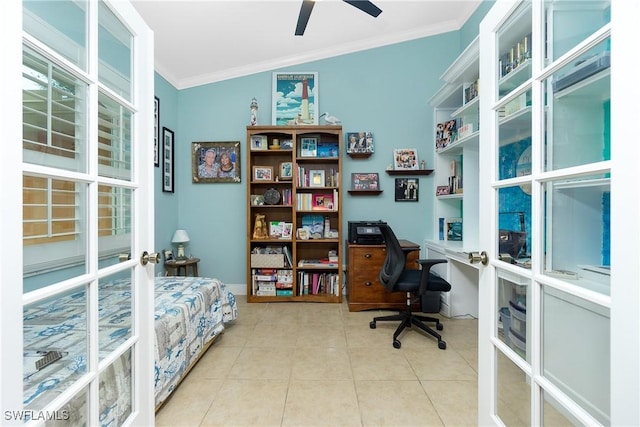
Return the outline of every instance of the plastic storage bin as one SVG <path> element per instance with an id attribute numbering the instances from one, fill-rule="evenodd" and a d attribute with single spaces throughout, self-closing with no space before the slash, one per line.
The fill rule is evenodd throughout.
<path id="1" fill-rule="evenodd" d="M 518 354 L 524 359 L 526 359 L 526 338 L 521 336 L 516 332 L 512 329 L 509 329 L 509 334 L 511 344 L 510 347 Z"/>
<path id="2" fill-rule="evenodd" d="M 510 327 L 521 336 L 526 338 L 527 335 L 526 330 L 526 310 L 524 310 L 515 305 L 511 300 L 509 306 L 509 310 L 511 317 L 511 323 Z"/>
<path id="3" fill-rule="evenodd" d="M 527 286 L 511 283 L 511 296 L 510 300 L 515 306 L 523 311 L 526 311 L 527 287 Z"/>
<path id="4" fill-rule="evenodd" d="M 502 322 L 504 337 L 505 342 L 508 346 L 512 346 L 511 345 L 509 334 L 509 331 L 511 327 L 511 315 L 509 307 L 502 307 L 499 311 L 499 315 Z"/>

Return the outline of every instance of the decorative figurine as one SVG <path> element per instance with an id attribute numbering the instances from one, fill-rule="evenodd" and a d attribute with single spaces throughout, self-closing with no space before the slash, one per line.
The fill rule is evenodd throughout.
<path id="1" fill-rule="evenodd" d="M 420 168 L 421 170 L 425 170 L 426 168 L 426 164 L 425 160 L 422 160 L 420 163 Z"/>
<path id="2" fill-rule="evenodd" d="M 258 104 L 256 99 L 255 97 L 251 99 L 250 109 L 251 113 L 250 120 L 250 125 L 252 126 L 256 126 L 257 124 L 257 116 Z"/>
<path id="3" fill-rule="evenodd" d="M 265 214 L 256 214 L 253 235 L 253 239 L 265 239 L 269 237 L 267 233 L 267 227 L 265 218 Z"/>
<path id="4" fill-rule="evenodd" d="M 329 114 L 327 111 L 320 116 L 321 119 L 324 119 L 325 124 L 333 125 L 340 124 L 341 120 L 338 118 Z"/>

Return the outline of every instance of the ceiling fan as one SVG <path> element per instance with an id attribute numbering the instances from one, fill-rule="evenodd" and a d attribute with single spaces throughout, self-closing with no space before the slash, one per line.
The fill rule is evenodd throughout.
<path id="1" fill-rule="evenodd" d="M 302 36 L 305 30 L 312 10 L 315 4 L 315 0 L 303 0 L 301 7 L 295 32 L 295 36 Z M 370 1 L 354 0 L 342 0 L 345 2 L 357 8 L 373 17 L 377 17 L 383 11 L 375 5 Z"/>

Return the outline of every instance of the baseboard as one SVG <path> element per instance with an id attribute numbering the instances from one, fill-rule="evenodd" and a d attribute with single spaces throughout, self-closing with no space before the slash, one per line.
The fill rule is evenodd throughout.
<path id="1" fill-rule="evenodd" d="M 225 284 L 228 289 L 235 295 L 247 295 L 247 285 L 245 284 Z"/>

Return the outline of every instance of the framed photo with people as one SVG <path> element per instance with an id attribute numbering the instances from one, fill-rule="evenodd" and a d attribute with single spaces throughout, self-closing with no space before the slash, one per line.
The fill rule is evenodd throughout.
<path id="1" fill-rule="evenodd" d="M 395 202 L 418 202 L 418 178 L 395 178 Z"/>
<path id="2" fill-rule="evenodd" d="M 192 142 L 192 183 L 241 183 L 241 164 L 240 141 L 225 141 L 223 142 Z"/>

